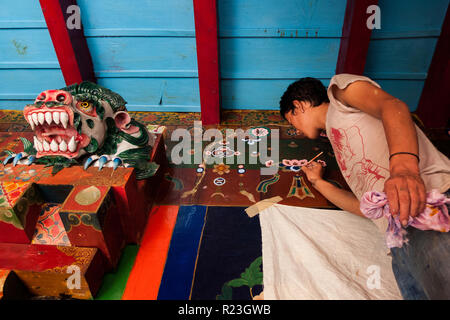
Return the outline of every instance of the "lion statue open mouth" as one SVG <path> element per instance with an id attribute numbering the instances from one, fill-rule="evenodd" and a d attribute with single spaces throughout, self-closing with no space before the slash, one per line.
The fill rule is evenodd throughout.
<path id="1" fill-rule="evenodd" d="M 33 163 L 52 165 L 57 167 L 56 171 L 71 165 L 84 162 L 85 169 L 90 165 L 105 167 L 131 166 L 136 168 L 137 178 L 142 179 L 153 175 L 159 166 L 154 163 L 150 162 L 150 152 L 154 144 L 156 136 L 147 130 L 145 126 L 131 118 L 125 107 L 126 101 L 118 94 L 108 89 L 91 82 L 84 82 L 56 90 L 46 90 L 39 94 L 34 103 L 24 108 L 24 117 L 30 125 L 35 134 L 32 143 L 21 137 L 24 144 L 24 152 L 17 154 L 7 151 L 9 155 L 5 160 L 4 165 L 13 158 L 13 164 L 22 163 L 28 164 Z"/>

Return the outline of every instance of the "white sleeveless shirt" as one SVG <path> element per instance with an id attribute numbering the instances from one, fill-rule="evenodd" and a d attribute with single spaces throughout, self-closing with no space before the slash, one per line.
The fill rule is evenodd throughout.
<path id="1" fill-rule="evenodd" d="M 366 191 L 383 191 L 385 181 L 390 177 L 389 166 L 389 150 L 382 121 L 358 109 L 344 105 L 334 97 L 331 89 L 334 84 L 342 90 L 355 81 L 367 81 L 376 86 L 382 88 L 377 83 L 367 77 L 348 74 L 338 74 L 331 79 L 327 92 L 330 102 L 326 118 L 326 132 L 334 151 L 338 165 L 347 183 L 359 201 Z M 419 148 L 419 169 L 427 191 L 437 189 L 442 193 L 447 191 L 450 187 L 450 160 L 435 148 L 423 132 L 416 126 Z M 387 219 L 380 219 L 373 221 L 380 229 L 384 233 L 387 227 Z"/>

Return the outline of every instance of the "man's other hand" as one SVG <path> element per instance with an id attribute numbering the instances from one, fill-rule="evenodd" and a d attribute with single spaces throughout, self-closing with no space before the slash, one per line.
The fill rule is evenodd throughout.
<path id="1" fill-rule="evenodd" d="M 391 175 L 389 179 L 387 179 L 384 186 L 384 190 L 387 196 L 391 212 L 391 214 L 395 216 L 399 214 L 402 225 L 406 226 L 410 216 L 415 217 L 425 210 L 426 200 L 426 192 L 424 183 L 419 173 L 417 160 L 409 155 L 397 155 L 392 158 L 390 164 L 390 171 Z"/>

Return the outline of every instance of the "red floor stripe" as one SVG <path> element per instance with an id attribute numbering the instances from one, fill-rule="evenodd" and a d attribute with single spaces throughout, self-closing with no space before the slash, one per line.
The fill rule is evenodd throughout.
<path id="1" fill-rule="evenodd" d="M 149 219 L 135 263 L 129 277 L 122 300 L 156 300 L 163 273 L 173 231 L 176 222 L 179 206 L 159 206 L 153 210 Z"/>

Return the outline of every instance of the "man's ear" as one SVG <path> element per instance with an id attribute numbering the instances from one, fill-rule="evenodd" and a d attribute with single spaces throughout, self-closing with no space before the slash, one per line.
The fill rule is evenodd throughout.
<path id="1" fill-rule="evenodd" d="M 305 109 L 304 111 L 304 105 L 303 101 L 293 100 L 293 104 L 295 108 L 296 109 L 292 110 L 293 115 L 295 115 L 297 111 L 304 113 Z"/>

